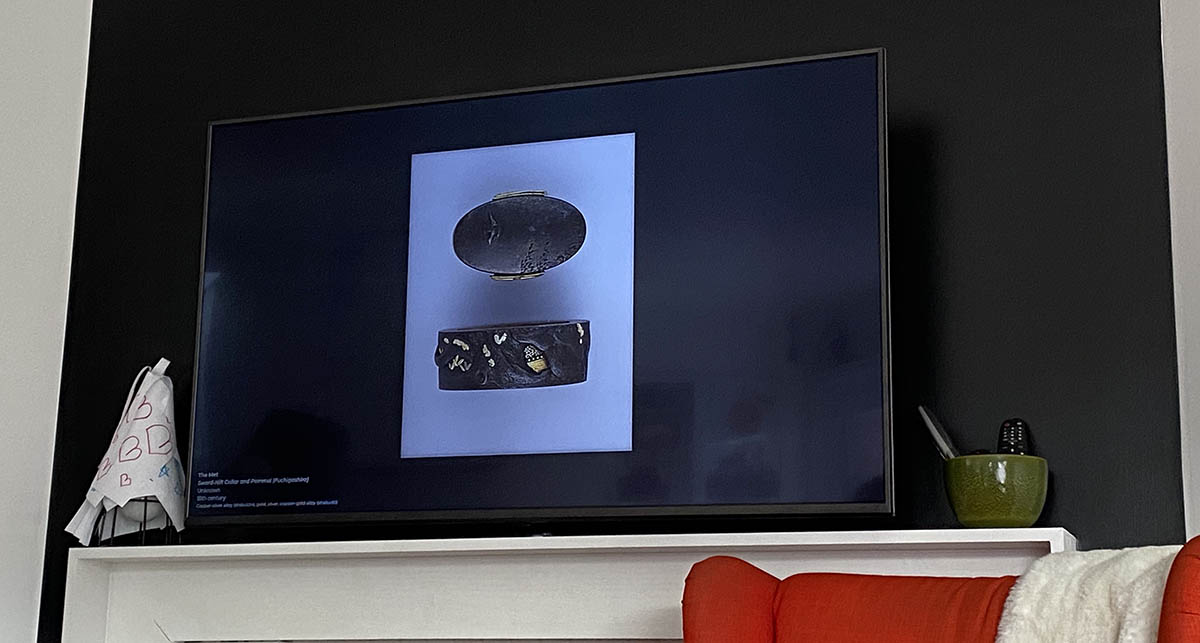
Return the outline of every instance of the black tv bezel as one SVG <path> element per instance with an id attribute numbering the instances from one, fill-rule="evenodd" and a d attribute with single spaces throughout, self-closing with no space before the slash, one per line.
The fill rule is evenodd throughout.
<path id="1" fill-rule="evenodd" d="M 613 519 L 639 520 L 756 517 L 768 518 L 834 516 L 894 516 L 895 510 L 891 353 L 887 125 L 885 50 L 881 47 L 823 54 L 550 85 L 341 108 L 208 121 L 206 135 L 205 182 L 192 379 L 193 384 L 189 420 L 189 472 L 193 470 L 192 460 L 195 426 L 204 288 L 204 266 L 206 254 L 213 128 L 224 125 L 386 109 L 414 105 L 444 103 L 490 97 L 505 96 L 786 65 L 841 58 L 874 56 L 876 60 L 878 134 L 881 332 L 884 475 L 884 501 L 875 503 L 807 503 L 723 504 L 467 509 L 407 511 L 290 513 L 192 516 L 191 511 L 192 484 L 187 488 L 185 527 L 204 527 L 346 523 L 418 523 L 445 524 L 475 522 L 552 524 L 558 522 L 601 521 Z"/>

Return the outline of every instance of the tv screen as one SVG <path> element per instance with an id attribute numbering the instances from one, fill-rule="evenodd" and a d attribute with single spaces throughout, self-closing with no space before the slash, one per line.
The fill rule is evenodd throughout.
<path id="1" fill-rule="evenodd" d="M 190 457 L 189 524 L 331 520 L 554 519 L 750 514 L 883 513 L 891 511 L 891 483 L 884 85 L 882 50 L 346 110 L 211 123 Z"/>

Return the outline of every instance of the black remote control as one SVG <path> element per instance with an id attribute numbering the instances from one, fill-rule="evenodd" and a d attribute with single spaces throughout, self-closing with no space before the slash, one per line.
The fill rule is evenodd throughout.
<path id="1" fill-rule="evenodd" d="M 997 452 L 1003 454 L 1032 455 L 1029 438 L 1029 426 L 1022 418 L 1011 418 L 1004 421 L 1001 426 L 998 439 Z"/>

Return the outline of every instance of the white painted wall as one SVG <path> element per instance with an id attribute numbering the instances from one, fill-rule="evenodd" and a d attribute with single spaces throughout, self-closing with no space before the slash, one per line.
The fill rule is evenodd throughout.
<path id="1" fill-rule="evenodd" d="M 1186 527 L 1189 538 L 1200 534 L 1200 0 L 1161 0 L 1165 98 L 1172 235 L 1176 323 L 1178 351 L 1183 477 Z"/>
<path id="2" fill-rule="evenodd" d="M 78 166 L 91 5 L 91 0 L 3 0 L 0 4 L 0 445 L 0 599 L 0 642 L 34 641 L 40 588 L 64 330 Z"/>

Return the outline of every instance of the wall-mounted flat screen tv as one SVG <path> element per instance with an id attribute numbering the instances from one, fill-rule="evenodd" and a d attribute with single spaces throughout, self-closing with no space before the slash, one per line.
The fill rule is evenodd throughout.
<path id="1" fill-rule="evenodd" d="M 884 75 L 882 50 L 868 51 L 397 104 L 211 123 L 190 450 L 189 524 L 340 520 L 477 520 L 546 521 L 589 518 L 891 512 L 892 508 Z"/>

